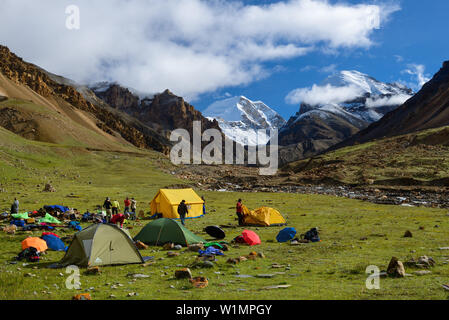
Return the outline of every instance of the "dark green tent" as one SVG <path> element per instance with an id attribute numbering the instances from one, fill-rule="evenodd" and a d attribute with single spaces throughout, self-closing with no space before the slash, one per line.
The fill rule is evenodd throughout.
<path id="1" fill-rule="evenodd" d="M 173 243 L 177 245 L 187 246 L 192 244 L 199 243 L 204 243 L 206 241 L 193 233 L 187 229 L 179 222 L 171 219 L 166 218 L 162 218 L 151 222 L 144 227 L 140 232 L 134 239 L 136 241 L 140 241 L 146 244 L 153 245 L 163 245 L 167 243 Z"/>

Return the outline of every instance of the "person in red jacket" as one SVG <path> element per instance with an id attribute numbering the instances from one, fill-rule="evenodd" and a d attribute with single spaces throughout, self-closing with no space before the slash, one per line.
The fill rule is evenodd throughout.
<path id="1" fill-rule="evenodd" d="M 243 225 L 243 208 L 242 199 L 239 199 L 236 205 L 236 213 L 238 217 L 238 222 L 240 226 Z"/>
<path id="2" fill-rule="evenodd" d="M 110 222 L 112 223 L 110 224 L 116 224 L 120 223 L 120 228 L 123 228 L 123 224 L 125 220 L 125 215 L 120 213 L 119 214 L 115 214 L 112 218 Z"/>
<path id="3" fill-rule="evenodd" d="M 130 212 L 131 201 L 130 201 L 128 197 L 124 200 L 125 209 L 124 207 L 124 213 L 126 214 Z"/>

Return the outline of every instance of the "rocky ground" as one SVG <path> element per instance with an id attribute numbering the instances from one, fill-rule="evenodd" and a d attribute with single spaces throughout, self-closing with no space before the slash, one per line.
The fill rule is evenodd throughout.
<path id="1" fill-rule="evenodd" d="M 409 186 L 347 185 L 333 181 L 313 183 L 298 181 L 286 174 L 281 173 L 275 176 L 259 176 L 256 168 L 229 166 L 185 166 L 177 168 L 171 173 L 185 180 L 195 181 L 192 186 L 210 191 L 235 192 L 265 192 L 330 195 L 366 201 L 378 204 L 424 207 L 441 208 L 449 208 L 449 187 L 415 186 Z"/>

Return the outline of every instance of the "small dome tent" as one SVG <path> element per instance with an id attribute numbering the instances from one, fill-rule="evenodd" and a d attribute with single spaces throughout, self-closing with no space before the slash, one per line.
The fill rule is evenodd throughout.
<path id="1" fill-rule="evenodd" d="M 134 238 L 135 241 L 140 241 L 149 245 L 163 245 L 167 243 L 172 243 L 179 245 L 186 246 L 197 243 L 205 243 L 206 241 L 181 225 L 179 222 L 171 219 L 161 218 L 147 224 Z"/>
<path id="2" fill-rule="evenodd" d="M 65 255 L 59 264 L 63 266 L 74 265 L 81 267 L 133 264 L 144 263 L 144 261 L 138 250 L 135 246 L 132 240 L 126 232 L 114 225 L 106 224 L 95 224 L 75 234 L 74 238 Z"/>
<path id="3" fill-rule="evenodd" d="M 267 207 L 262 207 L 258 209 L 250 211 L 246 206 L 243 206 L 243 213 L 244 217 L 243 221 L 243 225 L 250 226 L 261 226 L 265 227 L 274 226 L 279 226 L 286 225 L 286 221 L 283 217 L 280 212 L 275 209 Z"/>
<path id="4" fill-rule="evenodd" d="M 204 201 L 198 196 L 194 190 L 190 188 L 191 189 L 161 189 L 157 194 L 152 201 L 150 205 L 152 214 L 162 214 L 162 218 L 178 219 L 180 218 L 177 209 L 182 200 L 185 200 L 188 208 L 188 214 L 185 219 L 194 218 L 198 218 L 203 216 L 203 207 Z"/>

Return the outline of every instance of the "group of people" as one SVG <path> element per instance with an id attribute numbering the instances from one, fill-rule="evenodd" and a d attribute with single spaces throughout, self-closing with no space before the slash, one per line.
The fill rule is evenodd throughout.
<path id="1" fill-rule="evenodd" d="M 128 196 L 124 201 L 124 214 L 119 214 L 120 206 L 119 201 L 115 200 L 111 201 L 110 197 L 107 197 L 102 207 L 106 210 L 106 218 L 108 222 L 115 224 L 120 223 L 122 228 L 125 219 L 136 220 L 137 201 L 133 198 L 129 199 Z M 185 220 L 189 210 L 185 200 L 182 200 L 177 209 L 182 225 L 185 225 Z M 238 220 L 239 225 L 243 225 L 244 220 L 242 199 L 238 199 L 236 206 L 236 213 Z M 19 201 L 16 197 L 11 207 L 11 214 L 15 214 L 19 213 Z M 201 197 L 204 202 L 203 205 L 203 214 L 206 215 L 206 202 L 204 197 Z"/>
<path id="2" fill-rule="evenodd" d="M 133 198 L 129 199 L 128 196 L 124 201 L 124 213 L 119 215 L 120 205 L 119 201 L 115 200 L 111 201 L 110 197 L 107 197 L 102 207 L 106 210 L 106 217 L 109 222 L 115 224 L 120 223 L 122 228 L 124 223 L 125 219 L 136 220 L 137 201 Z"/>

